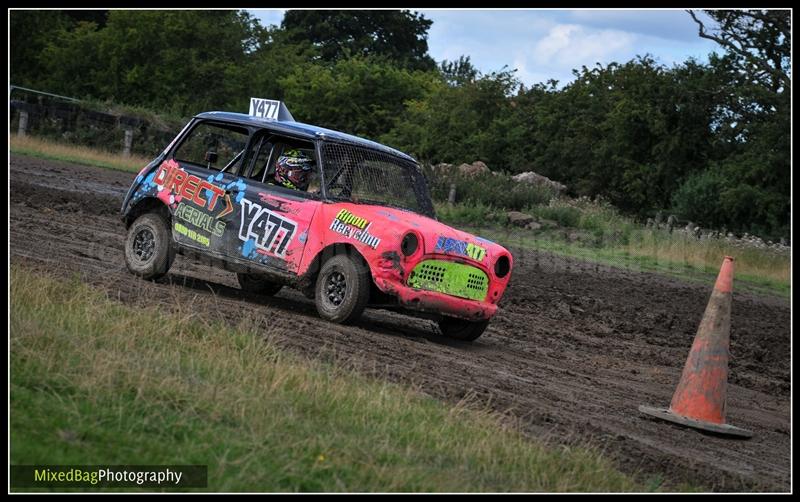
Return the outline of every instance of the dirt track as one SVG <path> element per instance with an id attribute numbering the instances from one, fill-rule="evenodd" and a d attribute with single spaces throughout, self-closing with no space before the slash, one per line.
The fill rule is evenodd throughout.
<path id="1" fill-rule="evenodd" d="M 601 447 L 624 471 L 638 473 L 645 479 L 658 475 L 671 486 L 684 481 L 722 491 L 789 491 L 790 482 L 790 308 L 787 300 L 737 293 L 734 288 L 727 422 L 754 431 L 752 440 L 726 439 L 650 419 L 637 411 L 639 404 L 667 407 L 709 296 L 711 285 L 690 284 L 661 276 L 589 264 L 511 248 L 516 260 L 510 288 L 486 334 L 472 344 L 446 341 L 437 336 L 433 323 L 379 310 L 369 310 L 354 328 L 328 324 L 317 317 L 313 302 L 286 288 L 274 298 L 244 296 L 236 285 L 235 276 L 178 258 L 168 278 L 155 284 L 132 277 L 125 268 L 122 253 L 124 230 L 117 213 L 133 174 L 11 155 L 10 166 L 10 245 L 12 263 L 69 275 L 79 272 L 83 280 L 105 288 L 111 297 L 130 303 L 159 302 L 167 306 L 176 296 L 191 302 L 198 313 L 233 321 L 242 313 L 263 315 L 265 330 L 278 345 L 307 357 L 333 358 L 377 377 L 415 385 L 433 396 L 453 402 L 467 396 L 520 419 L 527 433 L 559 443 L 588 442 Z"/>

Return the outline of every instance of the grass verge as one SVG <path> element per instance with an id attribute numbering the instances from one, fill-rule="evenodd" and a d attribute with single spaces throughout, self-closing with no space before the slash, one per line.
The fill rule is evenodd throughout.
<path id="1" fill-rule="evenodd" d="M 670 256 L 663 250 L 668 248 L 651 247 L 650 243 L 638 245 L 598 247 L 578 242 L 574 244 L 557 232 L 542 233 L 521 229 L 475 228 L 470 229 L 475 233 L 511 249 L 518 248 L 529 249 L 578 259 L 585 262 L 601 264 L 633 271 L 651 272 L 691 282 L 707 284 L 709 288 L 713 286 L 725 255 L 731 255 L 735 257 L 734 290 L 789 299 L 791 290 L 789 280 L 777 280 L 767 275 L 748 273 L 747 260 L 742 258 L 742 253 L 734 251 L 709 252 L 710 256 L 703 262 L 698 263 L 691 261 L 689 253 L 683 258 L 679 255 Z"/>
<path id="2" fill-rule="evenodd" d="M 523 436 L 507 420 L 463 403 L 451 407 L 408 388 L 362 377 L 328 364 L 294 359 L 264 341 L 258 319 L 243 319 L 235 328 L 207 320 L 188 305 L 173 305 L 179 313 L 168 314 L 155 309 L 135 309 L 115 302 L 77 280 L 65 281 L 13 265 L 11 271 L 11 309 L 10 456 L 12 464 L 200 464 L 209 465 L 208 491 L 302 491 L 325 492 L 466 491 L 605 492 L 657 490 L 658 480 L 643 486 L 619 471 L 591 449 L 544 446 Z"/>
<path id="3" fill-rule="evenodd" d="M 530 207 L 527 213 L 551 220 L 556 228 L 545 227 L 535 230 L 508 226 L 504 210 L 481 205 L 466 207 L 441 204 L 436 207 L 438 216 L 444 221 L 497 242 L 507 247 L 517 247 L 577 258 L 585 261 L 634 270 L 648 271 L 692 281 L 713 282 L 725 255 L 735 256 L 735 282 L 741 290 L 789 298 L 791 286 L 791 260 L 788 254 L 765 249 L 746 247 L 721 239 L 697 239 L 678 232 L 671 233 L 642 227 L 610 210 L 592 205 L 588 207 Z"/>
<path id="4" fill-rule="evenodd" d="M 90 148 L 65 144 L 30 136 L 21 137 L 17 135 L 10 135 L 10 151 L 13 153 L 48 159 L 130 172 L 138 172 L 153 159 L 136 156 L 125 157 L 121 155 Z"/>

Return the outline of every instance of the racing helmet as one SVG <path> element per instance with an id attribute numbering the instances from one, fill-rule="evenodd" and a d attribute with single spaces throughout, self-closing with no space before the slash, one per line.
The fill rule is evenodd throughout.
<path id="1" fill-rule="evenodd" d="M 312 171 L 315 165 L 314 160 L 307 154 L 301 150 L 297 149 L 288 149 L 278 159 L 275 166 L 275 173 L 274 177 L 276 184 L 289 188 L 305 191 L 308 188 Z"/>

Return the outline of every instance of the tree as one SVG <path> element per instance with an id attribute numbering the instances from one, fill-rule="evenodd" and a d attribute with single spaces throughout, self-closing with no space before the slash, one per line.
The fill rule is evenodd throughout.
<path id="1" fill-rule="evenodd" d="M 324 61 L 333 62 L 354 57 L 382 57 L 404 68 L 414 70 L 433 70 L 436 64 L 428 54 L 427 34 L 432 22 L 420 14 L 404 11 L 376 10 L 358 11 L 288 10 L 280 26 L 290 34 L 290 41 L 298 44 L 309 42 L 318 48 L 320 57 Z"/>
<path id="2" fill-rule="evenodd" d="M 439 70 L 448 84 L 454 86 L 463 85 L 474 81 L 481 75 L 471 62 L 470 56 L 465 56 L 461 55 L 457 61 L 453 61 L 443 60 L 439 66 Z"/>
<path id="3" fill-rule="evenodd" d="M 471 162 L 482 159 L 493 169 L 508 169 L 508 151 L 514 148 L 509 145 L 509 137 L 505 120 L 512 108 L 509 98 L 516 92 L 520 85 L 513 72 L 505 69 L 485 75 L 459 86 L 449 85 L 441 75 L 437 81 L 422 98 L 409 101 L 395 128 L 381 139 L 415 154 L 418 158 L 434 163 L 441 162 Z"/>
<path id="4" fill-rule="evenodd" d="M 81 22 L 88 22 L 93 23 L 100 28 L 104 28 L 108 20 L 109 10 L 64 10 L 60 12 L 70 19 L 71 19 L 74 24 Z"/>
<path id="5" fill-rule="evenodd" d="M 687 11 L 698 26 L 700 37 L 716 42 L 737 59 L 737 66 L 754 80 L 776 93 L 790 87 L 791 51 L 791 10 L 709 10 L 703 11 L 718 25 L 708 28 L 691 10 Z"/>
<path id="6" fill-rule="evenodd" d="M 705 168 L 712 142 L 712 133 L 709 125 L 715 106 L 714 82 L 708 67 L 691 61 L 671 69 L 658 64 L 649 55 L 625 62 L 575 70 L 576 80 L 562 89 L 554 82 L 536 85 L 514 97 L 508 128 L 509 145 L 505 156 L 512 171 L 532 170 L 566 184 L 574 195 L 602 195 L 628 213 L 643 216 L 669 205 L 671 195 L 687 173 Z"/>
<path id="7" fill-rule="evenodd" d="M 726 51 L 722 56 L 712 55 L 709 62 L 720 79 L 719 90 L 720 101 L 711 120 L 716 140 L 713 167 L 715 171 L 714 183 L 704 183 L 708 178 L 693 177 L 686 180 L 687 187 L 680 193 L 689 193 L 700 184 L 714 189 L 705 192 L 716 194 L 716 206 L 723 209 L 728 228 L 752 232 L 771 237 L 786 236 L 789 230 L 790 212 L 791 141 L 790 136 L 791 108 L 790 104 L 791 84 L 791 31 L 790 10 L 738 10 L 734 11 L 705 11 L 716 25 L 708 27 L 692 11 L 688 12 L 698 25 L 700 37 L 716 41 Z M 676 193 L 676 205 L 685 207 L 690 199 Z"/>
<path id="8" fill-rule="evenodd" d="M 305 73 L 308 68 L 314 65 L 313 61 L 319 58 L 319 53 L 316 47 L 306 43 L 296 43 L 291 41 L 286 31 L 277 27 L 272 28 L 256 27 L 255 48 L 249 55 L 246 82 L 247 96 L 253 96 L 271 99 L 285 100 L 286 88 L 281 82 L 290 75 L 299 72 Z M 294 114 L 295 109 L 292 102 L 288 103 Z"/>
<path id="9" fill-rule="evenodd" d="M 109 13 L 106 26 L 100 29 L 96 23 L 79 22 L 75 29 L 60 31 L 56 40 L 44 49 L 41 57 L 47 69 L 41 77 L 46 88 L 75 97 L 109 100 L 124 104 L 146 106 L 181 115 L 188 115 L 211 109 L 229 109 L 246 107 L 245 91 L 248 77 L 248 51 L 254 50 L 255 22 L 246 12 L 226 11 L 136 11 L 114 10 Z"/>
<path id="10" fill-rule="evenodd" d="M 10 79 L 10 84 L 36 88 L 40 83 L 39 79 L 47 70 L 41 59 L 41 52 L 56 39 L 61 31 L 67 29 L 71 24 L 69 18 L 59 11 L 41 11 L 9 10 L 9 47 L 10 59 L 9 63 Z"/>
<path id="11" fill-rule="evenodd" d="M 279 79 L 278 83 L 283 90 L 283 95 L 296 119 L 357 135 L 377 139 L 392 128 L 403 113 L 406 101 L 420 99 L 435 80 L 431 73 L 412 71 L 400 68 L 379 59 L 359 57 L 341 60 L 332 65 L 312 64 L 297 64 L 288 75 Z"/>

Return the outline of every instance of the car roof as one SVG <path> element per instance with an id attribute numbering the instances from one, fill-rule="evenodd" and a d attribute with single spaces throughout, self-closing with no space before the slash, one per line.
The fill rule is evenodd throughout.
<path id="1" fill-rule="evenodd" d="M 385 152 L 412 162 L 417 163 L 414 158 L 398 150 L 376 142 L 338 131 L 294 121 L 285 121 L 263 118 L 241 113 L 212 111 L 198 114 L 195 118 L 202 119 L 212 119 L 235 123 L 248 126 L 267 127 L 271 130 L 288 134 L 310 140 L 320 139 L 348 143 Z"/>

